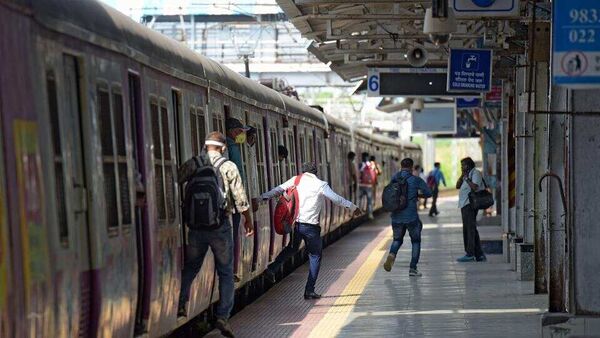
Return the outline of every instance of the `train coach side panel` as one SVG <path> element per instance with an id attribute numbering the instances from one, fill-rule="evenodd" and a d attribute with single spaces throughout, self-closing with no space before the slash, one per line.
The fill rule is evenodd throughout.
<path id="1" fill-rule="evenodd" d="M 48 229 L 44 212 L 45 211 L 39 130 L 33 81 L 32 29 L 30 21 L 20 14 L 4 6 L 0 6 L 0 32 L 3 32 L 0 41 L 0 64 L 3 68 L 0 72 L 0 105 L 5 151 L 4 155 L 6 191 L 6 207 L 10 231 L 9 240 L 14 274 L 11 279 L 14 283 L 6 296 L 0 296 L 0 301 L 8 299 L 11 303 L 8 314 L 14 336 L 44 337 L 53 335 L 53 316 L 52 309 L 53 299 L 50 262 L 52 258 L 47 240 Z M 4 310 L 1 317 L 6 317 Z"/>

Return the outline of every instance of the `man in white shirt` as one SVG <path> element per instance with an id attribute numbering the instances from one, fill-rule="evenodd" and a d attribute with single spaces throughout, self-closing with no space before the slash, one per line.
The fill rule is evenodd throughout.
<path id="1" fill-rule="evenodd" d="M 303 163 L 302 170 L 303 174 L 296 188 L 298 193 L 299 203 L 299 210 L 294 230 L 292 231 L 290 244 L 285 248 L 269 266 L 266 271 L 267 278 L 274 282 L 276 273 L 284 262 L 298 251 L 301 241 L 304 240 L 309 254 L 309 262 L 310 266 L 308 279 L 305 288 L 304 299 L 321 299 L 319 294 L 315 293 L 315 284 L 319 271 L 322 251 L 321 228 L 319 224 L 320 213 L 326 197 L 335 204 L 351 210 L 357 216 L 363 213 L 356 205 L 333 192 L 327 183 L 317 177 L 317 166 L 314 162 Z M 294 184 L 296 177 L 292 177 L 290 180 L 261 195 L 262 200 L 266 200 L 280 195 Z"/>
<path id="2" fill-rule="evenodd" d="M 459 262 L 486 261 L 486 257 L 482 250 L 476 220 L 478 210 L 472 208 L 469 199 L 469 193 L 472 191 L 479 191 L 485 189 L 481 172 L 475 168 L 475 163 L 469 156 L 461 160 L 461 165 L 462 175 L 457 182 L 456 187 L 459 191 L 459 202 L 458 206 L 461 210 L 461 214 L 463 223 L 463 234 L 464 246 L 466 254 L 456 260 Z"/>

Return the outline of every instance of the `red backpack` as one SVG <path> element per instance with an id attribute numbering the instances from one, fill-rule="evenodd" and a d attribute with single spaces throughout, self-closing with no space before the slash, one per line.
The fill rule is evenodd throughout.
<path id="1" fill-rule="evenodd" d="M 377 174 L 374 168 L 368 163 L 364 163 L 363 167 L 360 173 L 360 184 L 367 185 L 372 185 L 376 182 Z"/>
<path id="2" fill-rule="evenodd" d="M 299 200 L 297 188 L 301 178 L 302 174 L 296 176 L 294 183 L 295 184 L 290 187 L 280 196 L 275 208 L 274 215 L 274 227 L 277 234 L 283 235 L 291 232 L 292 230 L 299 211 Z"/>
<path id="3" fill-rule="evenodd" d="M 433 172 L 432 172 L 427 176 L 427 180 L 426 182 L 428 187 L 431 189 L 435 188 L 436 184 L 436 180 L 434 174 L 433 176 Z"/>

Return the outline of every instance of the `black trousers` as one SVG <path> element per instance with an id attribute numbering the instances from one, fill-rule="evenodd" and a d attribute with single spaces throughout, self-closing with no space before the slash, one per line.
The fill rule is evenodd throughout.
<path id="1" fill-rule="evenodd" d="M 463 224 L 463 235 L 465 252 L 469 256 L 479 257 L 483 255 L 483 252 L 481 246 L 479 234 L 477 229 L 476 218 L 478 210 L 474 210 L 470 205 L 467 205 L 461 209 L 461 213 Z"/>
<path id="2" fill-rule="evenodd" d="M 437 186 L 433 188 L 432 193 L 432 204 L 429 213 L 429 215 L 433 215 L 437 213 L 438 212 L 437 207 L 437 200 L 439 192 L 439 187 Z"/>

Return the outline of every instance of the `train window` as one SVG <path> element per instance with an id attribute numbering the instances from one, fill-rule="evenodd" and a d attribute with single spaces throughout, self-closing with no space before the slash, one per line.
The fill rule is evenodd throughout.
<path id="1" fill-rule="evenodd" d="M 48 71 L 46 75 L 46 86 L 48 101 L 48 108 L 50 120 L 50 128 L 52 135 L 52 142 L 54 162 L 55 186 L 54 196 L 57 204 L 57 223 L 59 230 L 59 239 L 62 246 L 68 247 L 69 243 L 68 238 L 68 227 L 66 205 L 66 201 L 64 175 L 64 166 L 60 136 L 61 132 L 59 117 L 56 79 L 53 71 Z"/>
<path id="2" fill-rule="evenodd" d="M 197 155 L 202 148 L 206 135 L 204 115 L 203 110 L 192 106 L 190 109 L 190 119 L 191 133 L 192 151 L 193 155 Z"/>
<path id="3" fill-rule="evenodd" d="M 290 148 L 288 142 L 288 132 L 284 130 L 283 135 L 283 139 L 281 144 L 287 149 L 288 149 L 288 158 L 284 160 L 280 163 L 281 171 L 282 181 L 286 181 L 288 179 L 292 176 L 290 172 L 289 150 Z M 277 145 L 277 152 L 278 150 L 278 146 L 280 145 Z M 275 156 L 279 156 L 277 155 L 272 155 Z"/>
<path id="4" fill-rule="evenodd" d="M 132 203 L 129 189 L 131 184 L 128 173 L 129 165 L 127 158 L 125 142 L 125 115 L 123 109 L 123 98 L 121 88 L 117 86 L 113 86 L 112 91 L 112 101 L 114 120 L 114 126 L 116 139 L 117 161 L 117 167 L 119 187 L 119 192 L 120 196 L 119 200 L 121 208 L 121 224 L 124 226 L 131 226 L 132 222 Z"/>
<path id="5" fill-rule="evenodd" d="M 217 115 L 213 115 L 212 122 L 212 131 L 219 131 L 219 120 Z"/>
<path id="6" fill-rule="evenodd" d="M 162 161 L 161 138 L 159 107 L 156 98 L 152 97 L 150 99 L 150 107 L 152 131 L 154 161 L 155 177 L 155 188 L 157 212 L 159 221 L 163 221 L 166 220 L 165 196 L 164 186 L 163 167 Z"/>
<path id="7" fill-rule="evenodd" d="M 270 145 L 271 143 L 270 152 L 273 159 L 271 164 L 274 172 L 273 178 L 273 182 L 274 186 L 280 185 L 282 181 L 281 176 L 281 170 L 277 156 L 278 152 L 278 145 L 277 128 L 270 128 Z"/>
<path id="8" fill-rule="evenodd" d="M 119 224 L 117 195 L 115 171 L 115 162 L 114 155 L 112 122 L 111 113 L 110 98 L 108 86 L 102 82 L 97 84 L 97 110 L 99 117 L 99 124 L 101 144 L 103 159 L 104 189 L 105 189 L 105 210 L 107 226 L 108 231 L 114 233 Z"/>
<path id="9" fill-rule="evenodd" d="M 198 138 L 201 149 L 206 137 L 206 124 L 205 119 L 204 112 L 201 108 L 197 108 L 196 110 L 197 118 Z"/>
<path id="10" fill-rule="evenodd" d="M 173 174 L 173 167 L 175 163 L 171 153 L 170 142 L 170 132 L 168 120 L 168 112 L 166 100 L 162 99 L 160 103 L 160 113 L 161 121 L 160 125 L 162 133 L 162 137 L 163 165 L 164 178 L 167 220 L 170 225 L 175 219 L 175 195 L 174 186 L 175 182 Z"/>
<path id="11" fill-rule="evenodd" d="M 300 149 L 300 160 L 301 164 L 305 162 L 306 162 L 306 143 L 304 134 L 301 134 L 300 137 L 299 147 Z"/>
<path id="12" fill-rule="evenodd" d="M 195 156 L 199 153 L 200 143 L 198 136 L 198 132 L 197 119 L 196 110 L 194 106 L 192 106 L 191 105 L 189 114 L 190 124 L 190 134 L 192 151 L 192 155 Z"/>
<path id="13" fill-rule="evenodd" d="M 317 163 L 319 161 L 315 158 L 314 153 L 314 145 L 313 138 L 312 136 L 308 136 L 308 145 L 307 143 L 308 151 L 308 157 L 309 155 L 308 161 Z"/>
<path id="14" fill-rule="evenodd" d="M 218 131 L 224 134 L 223 119 L 220 115 L 216 114 L 214 114 L 212 120 L 212 130 L 214 131 Z"/>
<path id="15" fill-rule="evenodd" d="M 264 152 L 265 146 L 265 138 L 264 131 L 261 125 L 257 123 L 256 129 L 257 127 L 257 137 L 258 135 L 256 152 L 257 158 L 257 170 L 259 182 L 259 190 L 262 192 L 268 190 L 267 184 L 265 178 L 265 156 Z"/>
<path id="16" fill-rule="evenodd" d="M 296 151 L 296 145 L 294 141 L 294 136 L 291 132 L 288 135 L 288 143 L 287 141 L 288 147 L 288 161 L 290 164 L 290 177 L 295 175 L 299 172 L 297 172 Z"/>

